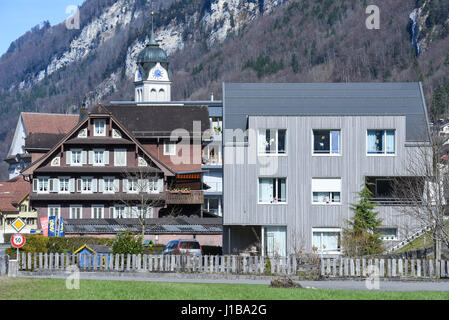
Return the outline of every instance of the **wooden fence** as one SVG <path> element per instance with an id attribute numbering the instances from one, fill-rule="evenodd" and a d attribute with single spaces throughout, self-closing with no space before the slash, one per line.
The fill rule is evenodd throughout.
<path id="1" fill-rule="evenodd" d="M 449 261 L 442 260 L 422 259 L 354 259 L 347 258 L 327 259 L 321 259 L 321 275 L 327 277 L 368 277 L 377 276 L 381 278 L 442 278 L 449 277 Z"/>
<path id="2" fill-rule="evenodd" d="M 260 275 L 264 274 L 277 275 L 297 275 L 299 271 L 304 271 L 304 264 L 299 256 L 292 256 L 277 258 L 271 258 L 256 256 L 244 256 L 228 255 L 222 256 L 156 255 L 148 255 L 112 254 L 106 255 L 39 253 L 22 253 L 19 257 L 19 270 L 27 270 L 31 271 L 42 270 L 63 270 L 72 265 L 78 266 L 81 271 L 158 272 L 210 273 L 233 274 L 249 274 Z M 357 277 L 365 278 L 375 276 L 382 278 L 442 278 L 449 277 L 449 261 L 445 261 L 418 259 L 362 259 L 340 258 L 324 258 L 306 266 L 313 271 L 324 277 L 332 278 Z"/>
<path id="3" fill-rule="evenodd" d="M 63 270 L 71 265 L 75 265 L 79 267 L 81 271 L 135 271 L 158 272 L 223 273 L 246 274 L 266 274 L 289 275 L 296 274 L 297 268 L 297 260 L 294 256 L 281 258 L 268 258 L 256 256 L 240 256 L 232 255 L 218 256 L 165 255 L 145 255 L 116 254 L 104 255 L 41 253 L 22 253 L 19 257 L 19 270 Z"/>

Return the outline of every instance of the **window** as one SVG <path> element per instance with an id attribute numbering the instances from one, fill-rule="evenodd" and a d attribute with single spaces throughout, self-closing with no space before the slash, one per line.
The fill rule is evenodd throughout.
<path id="1" fill-rule="evenodd" d="M 39 181 L 39 192 L 49 192 L 49 178 L 40 178 Z"/>
<path id="2" fill-rule="evenodd" d="M 127 211 L 125 206 L 123 205 L 115 205 L 113 211 L 113 218 L 117 219 L 128 218 L 126 211 Z"/>
<path id="3" fill-rule="evenodd" d="M 208 212 L 218 216 L 221 216 L 222 214 L 222 198 L 220 197 L 204 197 L 203 210 L 208 211 Z"/>
<path id="4" fill-rule="evenodd" d="M 392 240 L 398 240 L 397 228 L 380 228 L 379 227 L 378 232 L 380 235 L 380 239 L 385 241 Z"/>
<path id="5" fill-rule="evenodd" d="M 376 198 L 393 198 L 394 196 L 394 180 L 390 179 L 376 179 L 375 188 L 375 194 Z"/>
<path id="6" fill-rule="evenodd" d="M 26 218 L 24 219 L 26 224 L 29 225 L 37 225 L 37 219 L 35 218 Z"/>
<path id="7" fill-rule="evenodd" d="M 382 155 L 395 154 L 395 130 L 367 130 L 367 154 L 373 154 Z"/>
<path id="8" fill-rule="evenodd" d="M 104 206 L 102 205 L 93 205 L 92 208 L 91 218 L 94 219 L 100 219 L 104 218 Z"/>
<path id="9" fill-rule="evenodd" d="M 105 136 L 106 134 L 106 121 L 104 120 L 94 120 L 94 136 Z"/>
<path id="10" fill-rule="evenodd" d="M 286 129 L 259 129 L 259 135 L 258 137 L 259 141 L 259 154 L 286 154 Z"/>
<path id="11" fill-rule="evenodd" d="M 60 177 L 59 180 L 59 192 L 62 193 L 66 193 L 70 192 L 70 179 L 65 177 Z"/>
<path id="12" fill-rule="evenodd" d="M 170 155 L 168 156 L 176 155 L 176 143 L 174 142 L 164 142 L 163 153 L 165 155 Z"/>
<path id="13" fill-rule="evenodd" d="M 70 219 L 82 219 L 82 206 L 80 205 L 71 205 L 70 208 Z"/>
<path id="14" fill-rule="evenodd" d="M 49 205 L 48 208 L 48 217 L 56 216 L 56 217 L 60 218 L 60 206 L 58 205 Z"/>
<path id="15" fill-rule="evenodd" d="M 138 184 L 138 179 L 134 178 L 127 180 L 127 187 L 126 191 L 129 192 L 138 192 L 139 185 Z"/>
<path id="16" fill-rule="evenodd" d="M 81 193 L 89 193 L 94 192 L 93 179 L 89 177 L 84 177 L 79 180 L 80 184 L 79 187 L 79 191 L 81 191 Z"/>
<path id="17" fill-rule="evenodd" d="M 341 178 L 332 178 L 330 179 L 326 178 L 312 178 L 312 204 L 337 204 L 341 203 Z"/>
<path id="18" fill-rule="evenodd" d="M 340 150 L 340 130 L 313 130 L 313 155 L 339 155 L 341 151 Z"/>
<path id="19" fill-rule="evenodd" d="M 286 178 L 259 178 L 259 203 L 266 203 L 264 204 L 273 203 L 286 203 Z"/>
<path id="20" fill-rule="evenodd" d="M 104 165 L 105 163 L 105 151 L 103 150 L 94 149 L 92 152 L 93 158 L 93 165 Z"/>
<path id="21" fill-rule="evenodd" d="M 263 253 L 270 257 L 276 256 L 285 257 L 287 252 L 287 232 L 286 227 L 282 226 L 263 226 L 262 229 L 264 241 L 263 246 L 264 244 Z"/>
<path id="22" fill-rule="evenodd" d="M 114 183 L 114 178 L 110 177 L 104 177 L 103 182 L 103 190 L 100 190 L 100 192 L 115 192 Z"/>
<path id="23" fill-rule="evenodd" d="M 114 166 L 126 166 L 127 164 L 127 150 L 125 149 L 115 149 L 114 152 Z"/>
<path id="24" fill-rule="evenodd" d="M 71 165 L 82 165 L 82 151 L 80 150 L 71 150 Z"/>
<path id="25" fill-rule="evenodd" d="M 210 126 L 213 135 L 220 135 L 222 132 L 222 118 L 220 117 L 211 117 L 210 120 Z"/>
<path id="26" fill-rule="evenodd" d="M 313 235 L 312 244 L 313 249 L 319 253 L 323 253 L 332 254 L 339 253 L 341 248 L 341 229 L 337 228 L 313 228 L 312 231 Z"/>

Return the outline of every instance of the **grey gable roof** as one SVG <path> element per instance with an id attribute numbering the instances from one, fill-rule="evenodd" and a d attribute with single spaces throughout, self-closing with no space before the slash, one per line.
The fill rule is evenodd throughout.
<path id="1" fill-rule="evenodd" d="M 416 82 L 404 83 L 376 83 L 371 83 L 223 83 L 223 101 L 224 129 L 247 129 L 247 116 L 333 116 L 368 115 L 406 115 L 406 142 L 418 142 L 429 141 L 429 130 L 426 106 L 424 100 L 421 84 Z"/>

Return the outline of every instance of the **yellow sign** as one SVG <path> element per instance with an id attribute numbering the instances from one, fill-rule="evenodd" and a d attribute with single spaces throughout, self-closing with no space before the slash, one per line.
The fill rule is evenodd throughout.
<path id="1" fill-rule="evenodd" d="M 20 232 L 26 225 L 26 223 L 19 217 L 17 217 L 13 222 L 12 224 L 11 224 L 14 229 L 18 232 Z"/>

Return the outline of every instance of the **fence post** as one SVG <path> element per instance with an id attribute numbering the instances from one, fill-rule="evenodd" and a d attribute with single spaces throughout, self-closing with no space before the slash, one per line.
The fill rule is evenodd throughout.
<path id="1" fill-rule="evenodd" d="M 350 261 L 350 273 L 351 277 L 354 277 L 355 273 L 354 263 L 354 259 L 351 258 Z"/>
<path id="2" fill-rule="evenodd" d="M 326 275 L 325 272 L 325 262 L 324 258 L 321 258 L 321 276 L 325 276 Z"/>
<path id="3" fill-rule="evenodd" d="M 416 274 L 415 269 L 415 261 L 413 258 L 410 262 L 410 266 L 411 276 L 414 277 L 415 277 Z"/>
<path id="4" fill-rule="evenodd" d="M 379 271 L 380 277 L 385 277 L 385 261 L 384 259 L 380 259 L 380 264 Z"/>
<path id="5" fill-rule="evenodd" d="M 356 259 L 355 262 L 355 264 L 356 276 L 359 277 L 361 276 L 360 267 L 360 259 Z"/>
<path id="6" fill-rule="evenodd" d="M 337 270 L 337 266 L 336 263 L 337 259 L 334 258 L 333 261 L 332 276 L 335 277 L 336 277 Z M 296 255 L 295 257 L 295 266 L 296 264 Z M 296 272 L 296 267 L 295 269 L 295 274 Z"/>
<path id="7" fill-rule="evenodd" d="M 218 273 L 219 271 L 219 257 L 220 256 L 216 255 L 214 257 L 215 266 L 214 268 L 214 272 Z"/>
<path id="8" fill-rule="evenodd" d="M 24 253 L 23 252 L 21 257 L 22 265 L 22 269 L 27 269 L 27 267 L 26 254 Z M 20 267 L 20 263 L 19 266 L 19 270 L 21 269 Z M 20 253 L 19 254 L 20 256 Z"/>
<path id="9" fill-rule="evenodd" d="M 401 278 L 403 275 L 403 261 L 404 260 L 400 259 L 398 261 L 398 274 Z"/>
<path id="10" fill-rule="evenodd" d="M 429 276 L 430 278 L 434 277 L 434 264 L 432 259 L 430 259 L 429 262 Z"/>

